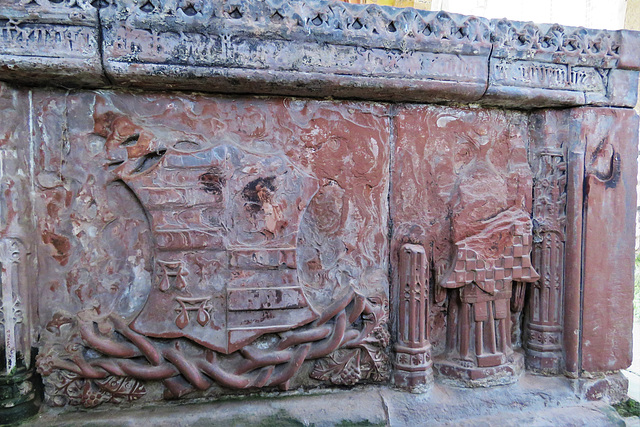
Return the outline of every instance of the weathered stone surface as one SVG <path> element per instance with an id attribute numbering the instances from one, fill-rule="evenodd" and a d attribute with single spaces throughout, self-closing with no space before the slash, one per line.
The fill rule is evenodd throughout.
<path id="1" fill-rule="evenodd" d="M 220 91 L 350 97 L 373 99 L 423 99 L 427 96 L 442 100 L 464 99 L 469 101 L 479 99 L 486 86 L 486 62 L 491 48 L 488 21 L 479 18 L 409 9 L 399 9 L 321 0 L 309 2 L 214 2 L 196 7 L 188 14 L 170 2 L 161 1 L 152 7 L 144 8 L 134 2 L 119 2 L 117 7 L 103 8 L 105 64 L 107 73 L 119 84 Z"/>
<path id="2" fill-rule="evenodd" d="M 546 231 L 558 234 L 555 245 L 562 245 L 562 223 L 566 221 L 564 247 L 564 276 L 561 281 L 557 276 L 548 282 L 550 288 L 564 282 L 555 295 L 564 299 L 562 307 L 564 371 L 572 376 L 610 372 L 629 366 L 631 359 L 631 343 L 633 280 L 633 214 L 627 214 L 628 207 L 635 204 L 635 193 L 637 162 L 637 119 L 632 109 L 580 108 L 569 110 L 547 111 L 536 115 L 535 142 L 538 159 L 557 157 L 556 172 L 544 178 L 541 184 L 555 186 L 556 190 L 546 191 L 550 209 L 543 219 L 537 217 L 541 239 Z M 550 322 L 543 322 L 533 328 L 545 334 L 533 334 L 543 339 L 542 346 L 553 352 L 560 334 Z M 558 213 L 558 203 L 566 203 L 566 216 Z M 547 362 L 557 367 L 558 358 L 553 358 Z M 566 184 L 566 202 L 560 189 Z"/>
<path id="3" fill-rule="evenodd" d="M 371 104 L 249 99 L 233 100 L 188 96 L 87 93 L 69 95 L 50 93 L 34 96 L 38 140 L 36 172 L 38 222 L 40 237 L 40 318 L 46 334 L 38 365 L 46 377 L 49 403 L 95 405 L 105 401 L 134 400 L 144 395 L 144 381 L 164 380 L 165 396 L 174 398 L 217 384 L 232 389 L 310 383 L 296 374 L 305 360 L 318 361 L 310 376 L 337 384 L 350 384 L 366 379 L 381 381 L 387 377 L 387 269 L 388 119 L 385 106 Z M 130 382 L 127 391 L 111 389 L 103 380 L 123 378 Z M 73 394 L 76 387 L 93 389 L 93 394 Z"/>
<path id="4" fill-rule="evenodd" d="M 398 248 L 404 243 L 420 244 L 427 248 L 428 268 L 434 276 L 435 304 L 431 307 L 430 320 L 434 356 L 441 359 L 435 363 L 439 374 L 465 385 L 514 381 L 522 370 L 521 356 L 513 353 L 511 342 L 511 310 L 520 311 L 515 294 L 512 302 L 512 280 L 519 289 L 524 283 L 537 280 L 537 274 L 532 267 L 529 256 L 531 249 L 531 225 L 529 217 L 531 209 L 532 179 L 526 149 L 528 143 L 527 118 L 525 114 L 493 110 L 411 106 L 398 109 L 395 122 L 397 137 L 392 168 L 391 216 L 393 220 L 392 253 L 392 270 L 395 286 L 399 286 L 397 263 Z M 507 364 L 513 367 L 506 369 L 487 369 Z"/>
<path id="5" fill-rule="evenodd" d="M 404 101 L 480 101 L 490 104 L 531 108 L 555 106 L 597 105 L 634 106 L 637 93 L 635 70 L 640 67 L 634 59 L 640 49 L 637 34 L 627 31 L 606 31 L 479 18 L 446 13 L 345 3 L 337 0 L 312 0 L 290 3 L 277 0 L 238 2 L 222 0 L 193 4 L 162 0 L 147 2 L 130 0 L 114 2 L 79 0 L 19 2 L 3 0 L 0 63 L 5 68 L 4 79 L 53 84 L 66 87 L 119 85 L 158 89 L 193 89 L 211 92 L 250 93 Z"/>
<path id="6" fill-rule="evenodd" d="M 17 0 L 0 0 L 0 71 L 3 80 L 15 80 L 23 83 L 32 84 L 36 83 L 66 87 L 93 87 L 105 85 L 106 80 L 102 70 L 99 41 L 101 32 L 97 10 L 89 0 L 63 0 L 57 1 L 41 0 L 28 2 Z"/>
<path id="7" fill-rule="evenodd" d="M 617 372 L 618 373 L 602 375 L 594 378 L 584 378 L 577 380 L 575 385 L 578 392 L 577 395 L 583 399 L 589 401 L 600 401 L 615 404 L 625 401 L 630 397 L 627 394 L 629 380 L 621 373 Z"/>
<path id="8" fill-rule="evenodd" d="M 632 318 L 634 251 L 635 214 L 631 211 L 636 202 L 638 119 L 633 110 L 580 108 L 581 138 L 585 145 L 585 205 L 583 224 L 583 287 L 582 326 L 582 370 L 588 372 L 608 372 L 626 368 L 631 364 L 632 352 L 632 323 L 625 319 Z"/>
<path id="9" fill-rule="evenodd" d="M 468 423 L 470 413 L 494 424 L 497 416 L 483 401 L 529 407 L 510 418 L 514 424 L 549 420 L 533 412 L 542 401 L 583 409 L 583 400 L 620 401 L 627 384 L 616 372 L 630 363 L 633 232 L 638 121 L 630 108 L 637 98 L 639 36 L 635 33 L 590 30 L 322 0 L 174 2 L 165 0 L 108 2 L 79 0 L 0 2 L 0 79 L 80 88 L 119 85 L 119 90 L 60 90 L 0 85 L 0 155 L 0 276 L 6 372 L 17 369 L 36 337 L 47 405 L 96 407 L 102 404 L 147 404 L 165 399 L 215 397 L 378 382 L 422 394 L 414 397 L 374 386 L 358 393 L 374 412 L 331 415 L 328 422 Z M 288 419 L 319 420 L 317 407 L 257 406 L 247 422 L 285 414 Z M 141 89 L 189 89 L 236 94 L 234 99 L 194 93 L 123 91 L 124 86 Z M 364 99 L 368 102 L 246 97 L 239 93 Z M 566 375 L 577 380 L 546 379 L 526 390 L 532 378 L 522 374 L 526 368 L 547 375 Z M 409 104 L 413 102 L 482 102 L 485 106 Z M 326 398 L 342 412 L 357 398 Z M 541 387 L 562 387 L 557 398 L 540 397 Z M 506 385 L 483 392 L 447 388 L 446 383 L 472 388 Z M 559 411 L 552 415 L 569 422 L 585 419 Z M 36 325 L 17 340 L 12 332 L 28 324 Z M 31 385 L 28 369 L 15 377 Z M 240 404 L 219 404 L 235 414 Z M 518 109 L 487 109 L 487 104 Z"/>
<path id="10" fill-rule="evenodd" d="M 491 55 L 488 87 L 484 97 L 487 102 L 503 105 L 533 107 L 566 106 L 589 104 L 594 105 L 615 105 L 633 107 L 637 98 L 637 89 L 620 74 L 615 73 L 622 54 L 625 58 L 621 68 L 630 67 L 629 54 L 638 50 L 637 42 L 628 33 L 566 27 L 554 25 L 494 20 L 492 24 L 493 49 Z"/>
<path id="11" fill-rule="evenodd" d="M 431 394 L 404 393 L 382 387 L 376 389 L 341 391 L 318 394 L 307 394 L 281 397 L 271 396 L 247 401 L 229 400 L 222 402 L 201 403 L 178 407 L 147 407 L 135 410 L 105 411 L 94 410 L 90 421 L 84 413 L 58 415 L 44 414 L 31 425 L 41 426 L 136 426 L 143 417 L 148 423 L 159 426 L 172 426 L 178 424 L 205 426 L 214 424 L 258 426 L 263 424 L 332 426 L 337 425 L 387 425 L 396 426 L 419 425 L 435 426 L 448 425 L 454 426 L 501 425 L 515 426 L 530 425 L 625 425 L 621 417 L 608 405 L 598 402 L 582 403 L 573 391 L 574 385 L 567 379 L 525 375 L 518 384 L 495 388 L 469 390 L 436 384 Z"/>

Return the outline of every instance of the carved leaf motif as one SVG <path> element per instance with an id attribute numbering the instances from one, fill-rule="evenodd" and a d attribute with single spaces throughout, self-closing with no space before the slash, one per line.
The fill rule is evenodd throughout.
<path id="1" fill-rule="evenodd" d="M 170 287 L 169 279 L 167 274 L 166 271 L 163 274 L 161 281 L 159 285 L 159 289 L 164 292 L 166 292 Z"/>
<path id="2" fill-rule="evenodd" d="M 185 328 L 188 325 L 189 321 L 189 317 L 187 312 L 188 311 L 184 309 L 182 310 L 181 310 L 176 320 L 176 325 L 181 329 Z"/>
<path id="3" fill-rule="evenodd" d="M 384 352 L 383 348 L 379 347 L 379 342 L 366 342 L 361 345 L 363 352 L 362 371 L 366 374 L 362 376 L 363 379 L 370 378 L 376 382 L 388 380 L 389 376 L 388 355 Z"/>
<path id="4" fill-rule="evenodd" d="M 351 350 L 341 350 L 337 351 L 325 358 L 318 360 L 310 376 L 315 379 L 323 381 L 329 381 L 334 384 L 341 385 L 355 385 L 361 377 L 360 358 L 361 349 L 353 349 Z"/>
<path id="5" fill-rule="evenodd" d="M 197 321 L 200 325 L 204 327 L 209 321 L 210 317 L 209 313 L 205 310 L 204 306 L 201 306 L 198 310 Z"/>
<path id="6" fill-rule="evenodd" d="M 95 382 L 100 389 L 112 395 L 111 401 L 118 400 L 133 401 L 142 398 L 146 393 L 146 388 L 141 382 L 133 378 L 125 377 L 110 376 L 103 379 L 96 379 Z"/>
<path id="7" fill-rule="evenodd" d="M 60 407 L 68 404 L 73 405 L 77 405 L 81 404 L 82 398 L 82 389 L 84 380 L 74 373 L 63 370 L 52 371 L 50 376 L 46 376 L 45 386 L 47 399 L 47 403 L 51 406 Z"/>

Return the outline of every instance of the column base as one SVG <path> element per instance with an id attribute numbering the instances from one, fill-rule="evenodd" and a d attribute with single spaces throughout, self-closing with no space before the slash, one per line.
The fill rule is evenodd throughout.
<path id="1" fill-rule="evenodd" d="M 489 367 L 466 366 L 459 362 L 443 359 L 439 360 L 434 363 L 434 370 L 438 378 L 442 383 L 459 387 L 488 387 L 511 384 L 517 382 L 524 371 L 524 356 L 519 352 L 514 352 L 508 359 L 506 363 L 497 366 Z"/>
<path id="2" fill-rule="evenodd" d="M 24 420 L 38 413 L 39 409 L 35 384 L 32 370 L 19 370 L 14 375 L 4 375 L 0 376 L 0 425 L 10 425 Z"/>
<path id="3" fill-rule="evenodd" d="M 412 348 L 396 345 L 396 360 L 394 370 L 394 383 L 395 387 L 414 393 L 423 393 L 429 391 L 433 382 L 433 367 L 430 346 L 419 348 Z"/>
<path id="4" fill-rule="evenodd" d="M 543 375 L 558 375 L 562 373 L 563 359 L 561 351 L 556 352 L 554 351 L 539 351 L 527 349 L 525 359 L 526 368 L 533 373 Z"/>

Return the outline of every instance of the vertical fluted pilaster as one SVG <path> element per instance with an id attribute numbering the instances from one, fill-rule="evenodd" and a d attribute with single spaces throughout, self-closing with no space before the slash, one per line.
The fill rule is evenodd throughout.
<path id="1" fill-rule="evenodd" d="M 400 248 L 399 259 L 399 278 L 396 296 L 398 302 L 395 370 L 394 378 L 396 386 L 413 391 L 425 388 L 432 382 L 433 378 L 431 355 L 431 347 L 428 334 L 428 287 L 427 264 L 425 250 L 421 245 L 405 244 Z"/>

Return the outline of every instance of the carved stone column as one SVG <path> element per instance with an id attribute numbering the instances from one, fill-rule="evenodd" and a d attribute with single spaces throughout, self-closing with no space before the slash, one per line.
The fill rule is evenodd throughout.
<path id="1" fill-rule="evenodd" d="M 0 424 L 19 422 L 39 410 L 36 404 L 36 383 L 34 377 L 32 346 L 32 332 L 35 311 L 32 299 L 34 270 L 30 264 L 33 260 L 27 253 L 33 250 L 32 223 L 29 182 L 28 92 L 0 85 L 0 117 L 4 117 L 0 125 L 0 327 Z"/>
<path id="2" fill-rule="evenodd" d="M 394 381 L 396 386 L 413 391 L 423 391 L 433 380 L 431 353 L 431 345 L 429 340 L 428 313 L 428 282 L 426 256 L 423 245 L 405 244 L 400 248 L 399 259 L 399 284 L 396 297 L 398 301 L 396 353 Z"/>
<path id="3" fill-rule="evenodd" d="M 566 207 L 566 162 L 561 139 L 546 135 L 534 151 L 534 197 L 533 202 L 534 236 L 533 263 L 540 276 L 540 280 L 532 284 L 528 301 L 528 314 L 525 331 L 526 364 L 530 370 L 551 374 L 561 373 L 562 367 L 562 324 L 563 302 Z"/>

